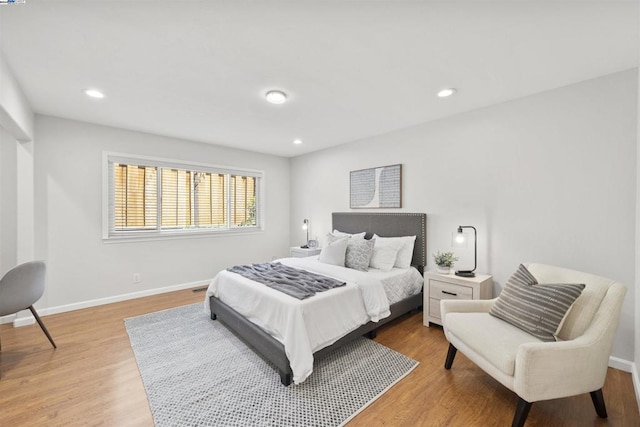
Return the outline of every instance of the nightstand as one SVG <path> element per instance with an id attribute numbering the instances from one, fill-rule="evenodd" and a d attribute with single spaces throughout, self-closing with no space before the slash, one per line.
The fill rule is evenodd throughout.
<path id="1" fill-rule="evenodd" d="M 321 248 L 309 248 L 291 247 L 290 250 L 290 256 L 293 257 L 308 257 L 312 256 L 319 255 L 321 251 Z"/>
<path id="2" fill-rule="evenodd" d="M 424 283 L 423 321 L 424 325 L 428 327 L 430 322 L 442 325 L 440 314 L 440 300 L 445 299 L 464 299 L 468 300 L 479 299 L 491 299 L 493 281 L 491 275 L 476 274 L 476 276 L 471 278 L 457 276 L 454 274 L 440 274 L 434 271 L 429 271 L 424 273 L 425 285 Z"/>

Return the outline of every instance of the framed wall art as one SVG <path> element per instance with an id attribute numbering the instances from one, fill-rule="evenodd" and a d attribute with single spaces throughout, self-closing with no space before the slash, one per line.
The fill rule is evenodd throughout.
<path id="1" fill-rule="evenodd" d="M 401 164 L 385 166 L 353 171 L 350 172 L 350 208 L 354 209 L 387 208 L 401 208 Z"/>

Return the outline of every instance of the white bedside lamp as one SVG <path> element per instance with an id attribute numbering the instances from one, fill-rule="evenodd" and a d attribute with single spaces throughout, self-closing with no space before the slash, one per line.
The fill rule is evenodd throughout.
<path id="1" fill-rule="evenodd" d="M 301 248 L 308 248 L 309 236 L 309 220 L 304 218 L 302 228 L 304 230 L 306 230 L 306 241 L 305 245 L 301 246 Z"/>
<path id="2" fill-rule="evenodd" d="M 476 277 L 474 272 L 477 267 L 477 232 L 475 227 L 471 226 L 459 226 L 456 233 L 454 240 L 454 246 L 459 247 L 466 246 L 466 237 L 462 230 L 465 228 L 469 228 L 473 229 L 474 233 L 474 268 L 471 270 L 459 270 L 454 273 L 457 275 L 463 277 Z"/>

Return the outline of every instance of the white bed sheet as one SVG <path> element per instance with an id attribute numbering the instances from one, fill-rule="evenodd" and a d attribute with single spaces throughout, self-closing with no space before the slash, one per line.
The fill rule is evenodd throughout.
<path id="1" fill-rule="evenodd" d="M 276 260 L 292 267 L 304 269 L 347 282 L 345 286 L 318 293 L 312 297 L 300 300 L 226 270 L 219 272 L 210 283 L 205 297 L 205 308 L 210 314 L 209 299 L 211 295 L 215 296 L 271 335 L 283 344 L 293 373 L 293 381 L 298 384 L 304 381 L 313 371 L 313 352 L 332 344 L 340 338 L 371 320 L 376 322 L 390 315 L 389 304 L 381 280 L 406 273 L 408 269 L 394 269 L 389 272 L 374 270 L 364 272 L 319 262 L 315 256 L 307 258 L 286 258 Z"/>

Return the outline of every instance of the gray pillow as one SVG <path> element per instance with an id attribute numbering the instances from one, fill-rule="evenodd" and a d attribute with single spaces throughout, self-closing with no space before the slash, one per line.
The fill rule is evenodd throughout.
<path id="1" fill-rule="evenodd" d="M 375 243 L 373 239 L 369 240 L 353 238 L 348 238 L 346 253 L 345 264 L 346 267 L 362 271 L 367 271 L 369 266 Z"/>
<path id="2" fill-rule="evenodd" d="M 585 286 L 584 284 L 538 284 L 535 277 L 521 264 L 518 269 L 510 278 L 489 313 L 529 333 L 542 341 L 555 341 L 557 331 L 564 317 L 574 302 L 580 295 Z"/>

